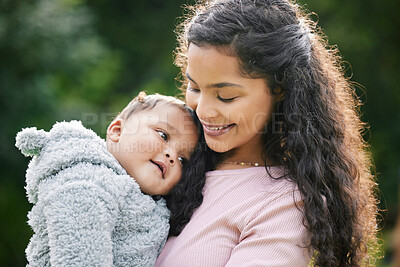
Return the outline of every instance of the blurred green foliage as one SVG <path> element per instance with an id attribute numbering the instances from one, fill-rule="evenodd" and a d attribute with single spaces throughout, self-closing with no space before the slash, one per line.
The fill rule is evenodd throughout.
<path id="1" fill-rule="evenodd" d="M 179 70 L 172 65 L 173 52 L 176 42 L 173 31 L 182 13 L 181 5 L 194 2 L 187 0 L 172 1 L 158 0 L 115 1 L 97 0 L 33 0 L 23 1 L 1 0 L 0 5 L 0 171 L 0 266 L 22 266 L 26 264 L 24 250 L 32 233 L 25 221 L 30 206 L 25 196 L 24 185 L 24 176 L 28 161 L 14 146 L 15 134 L 23 127 L 34 126 L 48 130 L 55 121 L 78 119 L 104 137 L 106 126 L 113 116 L 141 90 L 172 95 L 179 93 L 174 78 Z M 398 202 L 397 195 L 400 164 L 400 76 L 399 33 L 400 19 L 397 13 L 400 7 L 400 2 L 361 0 L 344 1 L 336 0 L 303 0 L 307 9 L 318 13 L 311 18 L 318 21 L 328 36 L 331 44 L 337 44 L 346 62 L 347 74 L 361 86 L 356 86 L 357 93 L 365 104 L 362 108 L 363 118 L 371 127 L 365 136 L 372 148 L 380 190 L 381 208 L 389 211 L 383 213 L 387 227 L 391 226 Z"/>

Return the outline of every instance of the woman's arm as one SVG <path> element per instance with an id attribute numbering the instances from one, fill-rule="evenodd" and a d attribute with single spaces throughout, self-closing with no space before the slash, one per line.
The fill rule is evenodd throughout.
<path id="1" fill-rule="evenodd" d="M 115 224 L 117 212 L 117 204 L 110 195 L 101 187 L 86 181 L 74 181 L 66 184 L 49 194 L 44 203 L 44 213 L 46 218 L 49 236 L 50 260 L 52 266 L 111 266 L 113 262 L 112 244 L 111 235 Z"/>

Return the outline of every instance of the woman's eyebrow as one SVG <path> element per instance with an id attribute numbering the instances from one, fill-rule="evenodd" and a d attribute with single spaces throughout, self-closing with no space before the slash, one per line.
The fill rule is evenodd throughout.
<path id="1" fill-rule="evenodd" d="M 244 87 L 238 84 L 231 83 L 225 82 L 220 82 L 222 83 L 218 83 L 210 84 L 206 85 L 206 88 L 218 88 L 231 87 L 235 87 L 242 88 Z M 197 84 L 190 76 L 186 71 L 186 77 L 192 82 L 197 85 Z"/>
<path id="2" fill-rule="evenodd" d="M 185 74 L 188 79 L 192 82 L 197 85 L 197 84 L 190 76 L 187 72 Z"/>

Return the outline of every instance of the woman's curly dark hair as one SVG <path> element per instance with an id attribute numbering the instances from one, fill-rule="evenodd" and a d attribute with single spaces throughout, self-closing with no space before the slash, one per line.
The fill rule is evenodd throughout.
<path id="1" fill-rule="evenodd" d="M 171 213 L 170 220 L 169 219 L 170 227 L 169 236 L 175 236 L 179 235 L 183 228 L 189 221 L 196 208 L 202 203 L 203 199 L 202 190 L 205 183 L 205 176 L 206 172 L 215 169 L 217 163 L 220 157 L 220 154 L 213 151 L 206 144 L 201 124 L 195 112 L 191 111 L 190 113 L 197 127 L 199 135 L 199 141 L 188 163 L 184 165 L 182 172 L 181 180 L 178 183 L 165 198 L 167 202 L 167 205 Z"/>
<path id="2" fill-rule="evenodd" d="M 328 46 L 326 38 L 314 23 L 298 5 L 288 0 L 215 0 L 202 2 L 193 7 L 189 7 L 189 16 L 177 29 L 179 45 L 176 52 L 175 64 L 181 68 L 182 91 L 186 90 L 187 83 L 185 76 L 187 61 L 187 50 L 189 45 L 221 47 L 227 53 L 237 56 L 240 60 L 242 74 L 246 77 L 266 79 L 272 92 L 283 96 L 276 106 L 272 118 L 263 134 L 264 145 L 266 158 L 272 159 L 273 163 L 285 166 L 289 171 L 290 177 L 298 186 L 304 201 L 304 224 L 309 231 L 310 245 L 314 250 L 314 266 L 362 266 L 372 264 L 377 247 L 376 226 L 377 202 L 374 192 L 376 184 L 371 173 L 372 164 L 367 145 L 361 135 L 366 126 L 359 119 L 359 103 L 354 93 L 354 88 L 345 76 L 337 49 Z M 205 180 L 200 176 L 193 174 L 198 184 L 192 188 L 182 188 L 182 192 L 188 189 L 187 194 L 198 194 L 197 199 L 193 204 L 180 203 L 181 207 L 188 211 L 200 205 L 202 199 L 196 190 L 201 190 Z M 196 162 L 203 172 L 217 162 L 200 153 L 200 157 Z M 183 216 L 183 226 L 191 217 Z"/>

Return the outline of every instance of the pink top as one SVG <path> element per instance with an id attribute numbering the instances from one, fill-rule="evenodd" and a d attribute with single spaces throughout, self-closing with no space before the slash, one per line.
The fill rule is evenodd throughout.
<path id="1" fill-rule="evenodd" d="M 295 184 L 284 179 L 275 180 L 268 176 L 264 167 L 253 167 L 253 168 L 230 170 L 217 170 L 206 173 L 206 183 L 203 191 L 204 199 L 202 204 L 194 213 L 190 221 L 179 236 L 169 238 L 157 261 L 155 266 L 174 267 L 189 267 L 249 266 L 253 267 L 258 266 L 268 267 L 279 266 L 292 266 L 299 267 L 308 265 L 312 254 L 310 249 L 304 248 L 307 243 L 307 231 L 302 223 L 303 215 L 301 210 L 303 206 L 300 194 Z M 284 171 L 281 167 L 270 167 L 271 176 L 276 177 Z"/>

